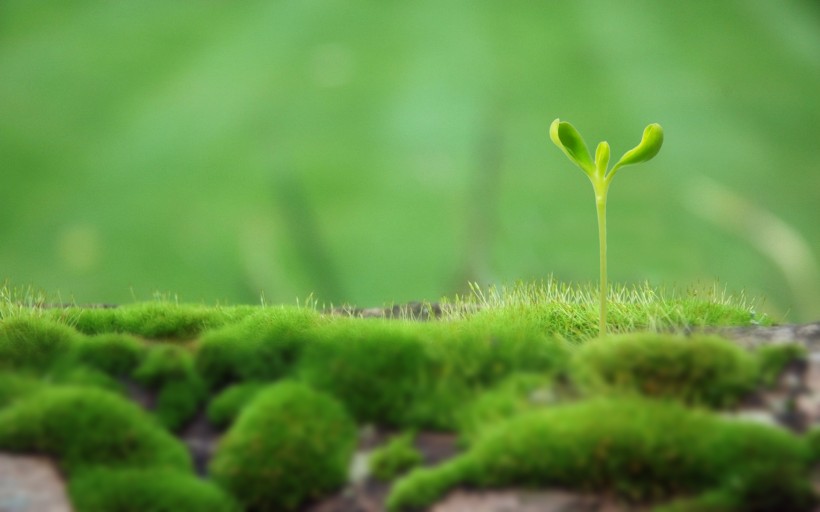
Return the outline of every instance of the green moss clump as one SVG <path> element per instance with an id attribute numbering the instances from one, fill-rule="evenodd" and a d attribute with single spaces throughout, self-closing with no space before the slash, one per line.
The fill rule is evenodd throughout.
<path id="1" fill-rule="evenodd" d="M 46 384 L 36 377 L 29 375 L 4 371 L 0 373 L 0 409 L 10 405 L 20 400 L 24 399 L 45 388 Z"/>
<path id="2" fill-rule="evenodd" d="M 558 398 L 555 389 L 553 377 L 544 374 L 526 373 L 518 373 L 510 376 L 492 388 L 481 394 L 458 410 L 457 417 L 458 430 L 460 435 L 460 442 L 466 445 L 472 444 L 485 430 L 490 429 L 498 422 L 505 420 L 522 413 L 553 404 Z"/>
<path id="3" fill-rule="evenodd" d="M 189 473 L 172 470 L 151 468 L 147 469 L 99 469 L 85 470 L 70 478 L 68 490 L 73 505 L 79 512 L 202 512 L 239 512 L 241 509 L 234 499 L 217 486 L 202 480 Z"/>
<path id="4" fill-rule="evenodd" d="M 210 402 L 207 409 L 207 416 L 209 421 L 214 425 L 218 427 L 225 427 L 232 423 L 239 415 L 245 406 L 250 403 L 260 390 L 270 384 L 255 382 L 246 382 L 239 384 L 235 384 L 227 388 L 214 398 Z"/>
<path id="5" fill-rule="evenodd" d="M 664 402 L 636 397 L 608 397 L 523 414 L 497 426 L 493 431 L 485 433 L 465 454 L 434 468 L 414 471 L 396 483 L 387 502 L 390 510 L 429 505 L 452 485 L 463 484 L 483 487 L 526 486 L 559 486 L 585 490 L 611 491 L 627 499 L 656 499 L 720 487 L 727 479 L 753 464 L 763 464 L 767 467 L 798 468 L 798 475 L 807 479 L 807 449 L 802 441 L 786 432 L 763 425 L 726 420 L 702 410 L 690 410 L 674 402 Z M 419 503 L 419 496 L 425 496 L 425 503 Z"/>
<path id="6" fill-rule="evenodd" d="M 383 481 L 391 481 L 399 475 L 419 465 L 424 461 L 422 455 L 414 445 L 415 432 L 411 431 L 394 437 L 386 444 L 378 448 L 371 453 L 369 461 L 369 468 L 372 475 Z"/>
<path id="7" fill-rule="evenodd" d="M 339 398 L 358 420 L 386 425 L 402 425 L 406 423 L 408 411 L 427 389 L 425 378 L 429 373 L 429 367 L 422 342 L 404 324 L 379 321 L 363 324 L 358 319 L 337 324 L 318 333 L 317 338 L 306 347 L 300 370 L 300 378 L 314 387 Z"/>
<path id="8" fill-rule="evenodd" d="M 176 431 L 195 415 L 200 405 L 206 399 L 206 387 L 195 369 L 192 355 L 185 348 L 175 345 L 161 344 L 152 346 L 143 362 L 134 372 L 133 377 L 142 384 L 158 392 L 157 398 L 153 413 L 160 423 L 172 431 Z"/>
<path id="9" fill-rule="evenodd" d="M 233 494 L 247 509 L 259 511 L 294 510 L 308 500 L 319 498 L 343 485 L 356 443 L 357 433 L 354 423 L 340 404 L 330 397 L 296 382 L 283 382 L 272 385 L 260 392 L 244 410 L 222 440 L 218 450 L 210 465 L 210 473 L 216 482 Z"/>
<path id="10" fill-rule="evenodd" d="M 245 306 L 226 308 L 209 307 L 197 305 L 180 304 L 164 301 L 138 303 L 115 308 L 69 308 L 56 310 L 50 314 L 57 320 L 70 318 L 76 329 L 85 334 L 126 333 L 150 339 L 191 340 L 207 330 L 221 327 L 238 321 L 252 313 L 256 308 Z"/>
<path id="11" fill-rule="evenodd" d="M 758 368 L 754 357 L 730 342 L 716 337 L 686 337 L 653 333 L 624 335 L 587 342 L 576 355 L 576 380 L 581 388 L 591 393 L 610 390 L 633 391 L 652 397 L 674 398 L 688 404 L 716 407 L 731 406 L 747 393 L 753 390 L 758 381 Z"/>
<path id="12" fill-rule="evenodd" d="M 796 343 L 788 343 L 790 344 L 766 345 L 757 348 L 756 353 L 759 363 L 760 380 L 764 385 L 769 386 L 774 385 L 789 363 L 800 361 L 806 362 L 807 352 L 805 347 Z"/>
<path id="13" fill-rule="evenodd" d="M 114 377 L 124 377 L 131 374 L 140 363 L 146 350 L 143 344 L 134 337 L 126 334 L 108 333 L 86 337 L 72 344 L 70 359 L 71 363 L 87 366 L 103 372 Z"/>
<path id="14" fill-rule="evenodd" d="M 45 389 L 25 400 L 18 401 L 0 411 L 0 449 L 15 452 L 48 454 L 58 458 L 64 470 L 71 473 L 78 469 L 95 465 L 141 467 L 164 467 L 191 471 L 190 457 L 185 447 L 169 434 L 160 428 L 136 405 L 112 393 L 92 388 L 57 387 Z"/>
<path id="15" fill-rule="evenodd" d="M 753 463 L 748 467 L 740 469 L 736 474 L 730 475 L 722 486 L 694 497 L 676 500 L 656 508 L 652 512 L 812 512 L 818 501 L 811 484 L 801 469 L 793 465 L 782 467 L 775 465 L 757 464 Z"/>
<path id="16" fill-rule="evenodd" d="M 73 329 L 63 324 L 43 318 L 31 317 L 22 317 L 3 320 L 0 324 L 0 369 L 20 369 L 25 368 L 43 371 L 68 351 L 71 344 L 79 339 L 80 335 Z"/>
<path id="17" fill-rule="evenodd" d="M 107 390 L 118 394 L 125 395 L 125 388 L 122 382 L 96 369 L 83 366 L 59 365 L 56 369 L 48 375 L 49 383 L 57 385 L 80 386 L 87 386 Z"/>
<path id="18" fill-rule="evenodd" d="M 304 347 L 312 337 L 311 329 L 319 322 L 320 316 L 315 311 L 302 308 L 264 309 L 239 323 L 208 332 L 201 338 L 196 356 L 197 369 L 211 388 L 221 387 L 239 381 L 253 380 L 258 381 L 271 381 L 288 376 L 295 369 Z"/>

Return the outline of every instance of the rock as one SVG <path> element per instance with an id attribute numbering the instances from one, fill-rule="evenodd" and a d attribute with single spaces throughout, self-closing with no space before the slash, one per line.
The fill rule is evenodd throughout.
<path id="1" fill-rule="evenodd" d="M 55 464 L 49 459 L 45 457 L 11 455 L 0 453 L 0 512 L 72 512 L 72 507 L 67 495 L 64 483 Z"/>

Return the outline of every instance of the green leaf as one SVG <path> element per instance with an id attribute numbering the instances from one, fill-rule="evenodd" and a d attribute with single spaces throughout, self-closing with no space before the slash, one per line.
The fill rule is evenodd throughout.
<path id="1" fill-rule="evenodd" d="M 569 122 L 562 122 L 556 118 L 550 126 L 550 137 L 554 144 L 566 154 L 568 158 L 581 168 L 584 172 L 591 176 L 596 171 L 586 145 L 579 132 Z"/>
<path id="2" fill-rule="evenodd" d="M 661 125 L 654 123 L 647 126 L 644 131 L 641 142 L 636 147 L 625 153 L 613 168 L 611 173 L 614 173 L 618 168 L 647 161 L 653 158 L 659 151 L 663 142 L 663 131 Z"/>
<path id="3" fill-rule="evenodd" d="M 605 141 L 603 141 L 598 144 L 596 151 L 595 158 L 595 164 L 597 169 L 598 175 L 602 177 L 605 176 L 610 158 L 610 145 Z"/>

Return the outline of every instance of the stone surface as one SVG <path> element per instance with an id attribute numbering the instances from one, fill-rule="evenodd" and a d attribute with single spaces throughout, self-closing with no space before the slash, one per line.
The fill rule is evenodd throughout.
<path id="1" fill-rule="evenodd" d="M 72 507 L 66 493 L 62 478 L 54 463 L 50 459 L 43 457 L 11 455 L 0 453 L 0 512 L 72 512 Z"/>

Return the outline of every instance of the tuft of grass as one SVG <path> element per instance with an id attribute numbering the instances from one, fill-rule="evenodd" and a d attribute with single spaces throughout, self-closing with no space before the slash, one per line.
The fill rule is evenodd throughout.
<path id="1" fill-rule="evenodd" d="M 384 445 L 376 449 L 370 454 L 369 467 L 371 474 L 383 482 L 391 481 L 401 474 L 419 465 L 424 461 L 422 455 L 414 445 L 416 435 L 415 431 L 409 431 L 392 438 Z"/>
<path id="2" fill-rule="evenodd" d="M 682 493 L 700 492 L 723 486 L 732 475 L 740 474 L 752 464 L 761 464 L 768 468 L 794 468 L 796 478 L 808 478 L 808 449 L 801 440 L 784 431 L 763 425 L 727 420 L 704 411 L 687 409 L 680 404 L 634 397 L 609 397 L 569 404 L 523 414 L 501 424 L 478 439 L 468 452 L 435 468 L 415 470 L 395 484 L 388 499 L 388 508 L 392 511 L 428 506 L 453 486 L 461 484 L 482 487 L 527 486 L 560 486 L 576 489 L 612 492 L 626 499 L 638 500 L 666 498 Z"/>
<path id="3" fill-rule="evenodd" d="M 287 376 L 294 370 L 304 348 L 313 336 L 312 329 L 321 321 L 321 317 L 315 310 L 304 308 L 284 308 L 265 308 L 237 323 L 205 333 L 200 340 L 196 356 L 197 369 L 211 388 L 216 388 L 240 381 L 271 381 Z"/>
<path id="4" fill-rule="evenodd" d="M 261 391 L 243 411 L 224 437 L 210 466 L 210 473 L 215 481 L 229 491 L 248 510 L 296 510 L 307 501 L 317 499 L 338 488 L 346 481 L 347 471 L 356 443 L 357 433 L 355 425 L 342 406 L 332 398 L 297 382 L 284 382 L 272 385 Z"/>
<path id="5" fill-rule="evenodd" d="M 190 457 L 185 447 L 169 434 L 157 426 L 145 412 L 136 405 L 113 393 L 93 388 L 54 387 L 45 389 L 27 399 L 15 402 L 0 411 L 0 449 L 13 452 L 46 454 L 58 458 L 62 468 L 69 473 L 93 466 L 118 467 L 164 467 L 191 472 Z"/>
<path id="6" fill-rule="evenodd" d="M 206 389 L 203 381 L 195 369 L 193 357 L 188 350 L 177 345 L 161 344 L 151 347 L 141 365 L 133 372 L 133 376 L 138 382 L 159 393 L 153 413 L 162 425 L 173 431 L 178 430 L 195 415 L 200 405 L 206 397 Z"/>
<path id="7" fill-rule="evenodd" d="M 485 289 L 471 283 L 471 294 L 444 301 L 442 308 L 448 318 L 473 316 L 478 312 L 502 323 L 527 321 L 543 333 L 575 341 L 581 341 L 598 336 L 599 331 L 598 288 L 588 285 L 572 285 L 549 278 L 539 282 L 519 282 L 511 286 L 491 286 Z M 757 314 L 753 303 L 743 295 L 732 295 L 716 286 L 681 290 L 656 287 L 644 283 L 633 286 L 613 285 L 608 292 L 608 329 L 611 334 L 648 330 L 661 331 L 680 330 L 685 331 L 697 327 L 732 325 L 770 324 L 772 319 Z"/>
<path id="8" fill-rule="evenodd" d="M 760 377 L 755 357 L 725 339 L 709 336 L 686 337 L 677 335 L 653 333 L 635 333 L 587 341 L 579 350 L 575 357 L 575 380 L 581 389 L 591 394 L 619 391 L 635 392 L 652 397 L 676 399 L 690 405 L 701 405 L 719 408 L 731 406 L 754 389 Z"/>
<path id="9" fill-rule="evenodd" d="M 68 490 L 73 505 L 80 512 L 199 512 L 203 511 L 216 512 L 238 512 L 242 510 L 236 501 L 216 485 L 202 480 L 191 474 L 175 470 L 163 469 L 86 469 L 70 478 Z"/>
<path id="10" fill-rule="evenodd" d="M 245 406 L 252 401 L 255 396 L 270 383 L 264 383 L 251 381 L 232 385 L 225 389 L 212 399 L 208 405 L 207 412 L 208 420 L 214 425 L 221 428 L 230 425 L 239 415 Z"/>

